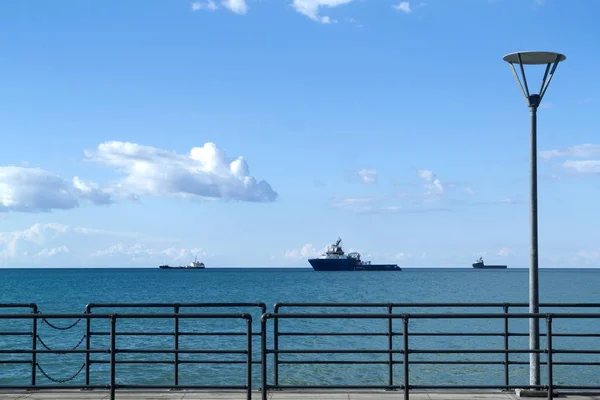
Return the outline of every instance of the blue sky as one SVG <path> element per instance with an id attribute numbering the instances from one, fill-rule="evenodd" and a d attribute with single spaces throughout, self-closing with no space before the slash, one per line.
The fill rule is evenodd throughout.
<path id="1" fill-rule="evenodd" d="M 4 2 L 0 4 L 0 130 L 2 137 L 0 168 L 0 266 L 154 266 L 164 263 L 187 263 L 196 255 L 209 266 L 308 266 L 307 260 L 341 235 L 347 250 L 361 251 L 363 258 L 409 266 L 467 266 L 480 254 L 490 263 L 504 262 L 513 267 L 528 267 L 529 112 L 503 55 L 520 50 L 559 51 L 568 57 L 559 67 L 539 111 L 540 267 L 599 267 L 600 247 L 597 240 L 600 151 L 598 112 L 600 84 L 596 78 L 599 4 L 593 0 L 427 0 L 423 1 L 353 0 L 278 0 L 65 2 Z M 542 73 L 534 69 L 528 76 L 537 83 Z"/>

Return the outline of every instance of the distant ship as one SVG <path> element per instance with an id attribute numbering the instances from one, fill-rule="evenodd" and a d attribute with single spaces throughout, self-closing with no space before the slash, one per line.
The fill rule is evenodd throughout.
<path id="1" fill-rule="evenodd" d="M 195 260 L 188 265 L 184 266 L 178 266 L 160 265 L 159 268 L 162 269 L 203 269 L 205 268 L 205 264 L 197 261 L 196 257 Z"/>
<path id="2" fill-rule="evenodd" d="M 480 257 L 476 262 L 472 264 L 473 268 L 480 269 L 506 269 L 508 265 L 485 265 L 482 257 Z"/>
<path id="3" fill-rule="evenodd" d="M 326 253 L 317 258 L 307 260 L 315 271 L 401 271 L 401 269 L 398 265 L 392 264 L 373 264 L 369 261 L 362 261 L 358 252 L 352 252 L 345 254 L 341 246 L 341 240 L 340 238 L 332 245 L 328 247 Z"/>

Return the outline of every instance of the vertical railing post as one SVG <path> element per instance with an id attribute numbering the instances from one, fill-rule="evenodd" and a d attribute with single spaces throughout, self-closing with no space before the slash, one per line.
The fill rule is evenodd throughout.
<path id="1" fill-rule="evenodd" d="M 246 316 L 247 328 L 247 400 L 252 400 L 252 366 L 253 360 L 252 341 L 253 337 L 252 332 L 252 318 L 251 314 Z"/>
<path id="2" fill-rule="evenodd" d="M 404 400 L 409 400 L 409 337 L 408 328 L 409 316 L 404 314 L 403 319 L 403 353 L 404 375 Z"/>
<path id="3" fill-rule="evenodd" d="M 174 354 L 174 384 L 175 386 L 179 385 L 179 353 L 177 352 L 179 349 L 179 318 L 175 315 L 174 322 L 174 348 L 176 351 Z M 177 303 L 174 307 L 174 313 L 178 315 L 180 307 Z"/>
<path id="4" fill-rule="evenodd" d="M 268 400 L 267 393 L 267 327 L 266 318 L 267 314 L 266 313 L 261 316 L 261 380 L 261 400 Z M 278 318 L 274 318 L 275 320 Z"/>
<path id="5" fill-rule="evenodd" d="M 110 399 L 113 400 L 115 399 L 116 380 L 116 323 L 117 314 L 111 314 L 110 319 Z"/>
<path id="6" fill-rule="evenodd" d="M 510 363 L 508 349 L 509 351 L 509 320 L 508 316 L 505 316 L 504 321 L 504 351 L 505 349 L 504 358 L 504 377 L 505 383 L 504 381 L 505 386 L 509 386 L 509 367 Z M 509 305 L 504 303 L 503 310 L 505 315 L 507 315 L 509 310 Z"/>
<path id="7" fill-rule="evenodd" d="M 32 304 L 32 312 L 35 316 L 32 319 L 32 349 L 33 351 L 31 357 L 31 385 L 34 386 L 36 385 L 36 380 L 37 358 L 37 354 L 35 351 L 37 348 L 37 320 L 36 316 L 39 312 L 38 308 L 36 304 Z"/>
<path id="8" fill-rule="evenodd" d="M 553 355 L 552 332 L 552 315 L 548 314 L 546 319 L 547 341 L 547 362 L 548 384 L 548 400 L 553 400 Z"/>
<path id="9" fill-rule="evenodd" d="M 393 309 L 393 305 L 388 303 L 387 309 L 390 316 L 388 320 L 388 352 L 389 350 L 388 357 L 388 385 L 393 386 L 393 352 L 392 354 L 393 348 L 393 320 L 391 316 Z M 393 388 L 389 387 L 390 391 Z"/>
<path id="10" fill-rule="evenodd" d="M 89 352 L 91 345 L 91 339 L 90 335 L 91 329 L 91 318 L 87 317 L 86 320 L 85 346 L 86 351 L 85 356 L 85 382 L 86 386 L 90 386 L 90 352 Z M 85 313 L 90 315 L 92 306 L 88 303 L 85 308 Z"/>
<path id="11" fill-rule="evenodd" d="M 274 337 L 273 342 L 273 347 L 275 351 L 273 355 L 274 364 L 273 368 L 274 374 L 274 385 L 279 385 L 279 372 L 278 353 L 277 351 L 279 347 L 279 334 L 278 325 L 279 321 L 278 318 L 274 318 L 273 323 Z M 274 308 L 274 313 L 277 314 L 280 307 L 280 303 L 275 303 Z"/>

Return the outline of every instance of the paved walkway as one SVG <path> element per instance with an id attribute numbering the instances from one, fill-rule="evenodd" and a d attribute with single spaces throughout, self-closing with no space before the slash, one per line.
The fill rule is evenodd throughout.
<path id="1" fill-rule="evenodd" d="M 380 399 L 389 400 L 394 399 L 403 400 L 403 392 L 375 391 L 307 391 L 282 391 L 269 392 L 269 399 L 274 400 L 371 400 Z M 235 400 L 246 400 L 245 393 L 224 391 L 159 391 L 155 390 L 151 391 L 139 390 L 135 391 L 121 390 L 116 393 L 116 399 L 133 400 L 222 400 L 228 399 Z M 44 390 L 36 392 L 16 391 L 0 391 L 0 399 L 39 400 L 104 400 L 110 398 L 109 392 L 101 390 L 88 391 L 72 390 L 60 390 L 48 391 Z M 506 400 L 519 398 L 514 394 L 499 392 L 457 391 L 450 392 L 432 391 L 415 391 L 410 394 L 410 400 Z M 557 399 L 576 400 L 600 400 L 600 394 L 591 396 L 562 395 Z M 260 399 L 260 392 L 253 392 L 253 399 Z"/>

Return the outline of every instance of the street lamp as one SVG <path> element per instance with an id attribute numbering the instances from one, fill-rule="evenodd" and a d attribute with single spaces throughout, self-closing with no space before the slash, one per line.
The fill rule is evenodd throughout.
<path id="1" fill-rule="evenodd" d="M 551 52 L 528 51 L 513 53 L 504 56 L 503 60 L 509 63 L 525 98 L 531 113 L 530 186 L 531 190 L 530 209 L 530 218 L 531 240 L 529 276 L 529 313 L 539 313 L 538 266 L 538 232 L 537 193 L 537 110 L 559 63 L 565 60 L 566 56 L 562 54 Z M 540 89 L 539 94 L 531 94 L 526 79 L 524 65 L 542 65 L 546 66 Z M 539 353 L 530 353 L 530 385 L 540 385 L 540 360 Z M 535 318 L 531 318 L 529 328 L 529 350 L 539 350 L 539 321 Z M 520 79 L 514 64 L 518 64 L 522 79 Z"/>

